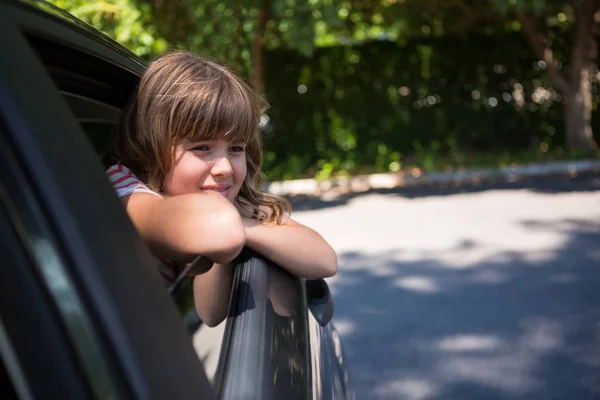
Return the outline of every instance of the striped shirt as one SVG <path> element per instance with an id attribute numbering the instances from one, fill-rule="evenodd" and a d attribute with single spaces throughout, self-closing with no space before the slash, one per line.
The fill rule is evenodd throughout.
<path id="1" fill-rule="evenodd" d="M 128 168 L 121 164 L 116 164 L 107 169 L 106 173 L 118 196 L 120 198 L 136 193 L 149 193 L 161 197 L 161 195 L 153 191 L 132 173 Z M 161 257 L 156 256 L 159 262 L 158 271 L 163 278 L 167 286 L 174 282 L 177 276 L 178 270 L 176 264 Z"/>

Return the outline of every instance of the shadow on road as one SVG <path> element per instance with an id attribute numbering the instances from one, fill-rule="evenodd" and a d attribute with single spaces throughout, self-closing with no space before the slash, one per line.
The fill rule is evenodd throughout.
<path id="1" fill-rule="evenodd" d="M 596 191 L 600 190 L 600 176 L 595 175 L 583 175 L 575 177 L 548 177 L 523 179 L 513 182 L 490 182 L 478 184 L 450 185 L 443 185 L 386 189 L 374 189 L 357 193 L 348 193 L 337 196 L 332 200 L 324 200 L 317 196 L 300 195 L 287 197 L 291 204 L 294 211 L 302 211 L 315 210 L 340 206 L 344 205 L 355 198 L 372 194 L 391 195 L 409 198 L 420 198 L 434 196 L 445 196 L 464 193 L 473 193 L 491 190 L 529 190 L 542 193 L 560 193 L 573 192 Z"/>
<path id="2" fill-rule="evenodd" d="M 331 284 L 336 302 L 335 323 L 343 338 L 358 399 L 572 399 L 600 398 L 600 223 L 571 219 L 551 223 L 532 220 L 522 221 L 520 225 L 533 232 L 551 232 L 560 236 L 562 245 L 543 253 L 501 252 L 473 265 L 443 262 L 438 253 L 424 253 L 414 261 L 402 259 L 402 249 L 389 254 L 365 254 L 356 251 L 339 255 L 345 271 Z M 476 251 L 481 245 L 473 240 L 466 240 L 448 252 L 453 252 L 452 260 L 461 260 L 461 254 Z M 543 185 L 539 185 L 531 190 L 545 190 Z"/>

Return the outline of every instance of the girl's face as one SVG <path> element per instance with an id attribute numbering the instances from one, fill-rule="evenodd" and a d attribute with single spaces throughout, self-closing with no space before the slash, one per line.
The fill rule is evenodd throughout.
<path id="1" fill-rule="evenodd" d="M 203 141 L 194 141 L 184 138 L 177 146 L 175 150 L 175 160 L 163 183 L 163 188 L 168 195 L 174 196 L 208 190 L 214 190 L 226 197 L 232 203 L 240 190 L 247 173 L 245 143 L 230 142 L 225 139 L 218 139 Z"/>

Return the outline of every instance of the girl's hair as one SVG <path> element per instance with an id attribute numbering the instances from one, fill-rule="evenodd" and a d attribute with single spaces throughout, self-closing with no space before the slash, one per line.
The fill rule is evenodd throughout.
<path id="1" fill-rule="evenodd" d="M 253 92 L 245 82 L 222 65 L 187 52 L 178 51 L 165 54 L 153 61 L 142 77 L 136 92 L 123 112 L 115 140 L 115 154 L 117 161 L 125 165 L 153 190 L 165 194 L 162 187 L 164 178 L 173 165 L 175 147 L 182 139 L 201 140 L 223 139 L 245 143 L 246 151 L 247 174 L 236 200 L 240 206 L 256 217 L 280 224 L 285 211 L 291 212 L 291 205 L 284 199 L 260 191 L 264 176 L 260 170 L 262 156 L 258 122 L 267 105 L 262 97 Z M 267 213 L 263 210 L 266 206 L 271 212 Z"/>

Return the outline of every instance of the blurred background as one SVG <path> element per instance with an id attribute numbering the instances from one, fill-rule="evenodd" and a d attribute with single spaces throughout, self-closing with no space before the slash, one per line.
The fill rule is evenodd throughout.
<path id="1" fill-rule="evenodd" d="M 382 172 L 418 177 L 433 171 L 448 173 L 535 163 L 542 167 L 553 161 L 586 160 L 597 166 L 578 176 L 566 163 L 543 180 L 514 173 L 508 179 L 455 185 L 439 184 L 338 193 L 334 196 L 293 196 L 294 218 L 322 233 L 338 253 L 339 273 L 329 280 L 336 304 L 334 322 L 343 340 L 352 381 L 359 399 L 600 399 L 600 179 L 597 141 L 600 135 L 597 44 L 600 0 L 207 0 L 51 0 L 121 43 L 146 60 L 172 48 L 188 49 L 216 59 L 232 67 L 264 95 L 272 107 L 261 118 L 265 151 L 264 171 L 271 181 L 313 177 L 317 180 Z"/>
<path id="2" fill-rule="evenodd" d="M 172 48 L 188 49 L 216 59 L 232 67 L 266 97 L 271 106 L 262 119 L 265 153 L 264 170 L 270 180 L 354 175 L 359 173 L 408 171 L 415 173 L 482 166 L 493 167 L 516 163 L 597 156 L 597 146 L 592 132 L 600 132 L 600 122 L 592 116 L 599 100 L 597 64 L 594 1 L 520 0 L 235 0 L 54 0 L 50 1 L 112 37 L 146 60 Z"/>

